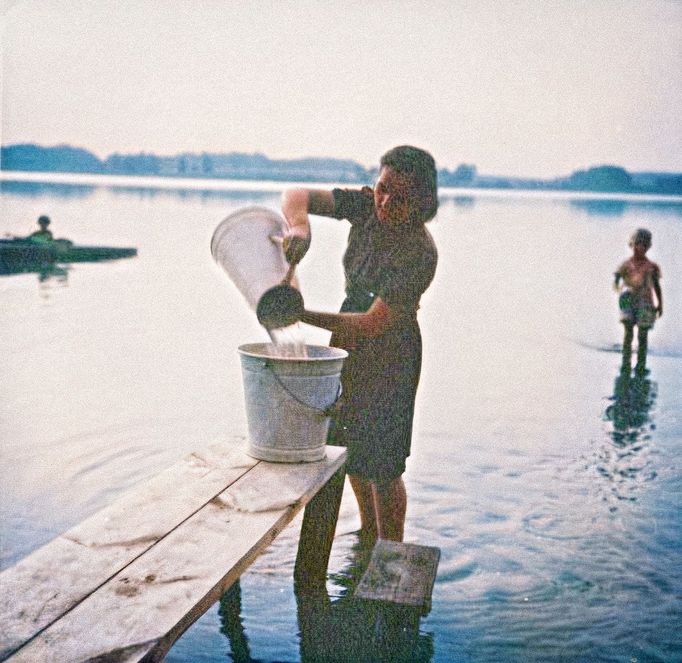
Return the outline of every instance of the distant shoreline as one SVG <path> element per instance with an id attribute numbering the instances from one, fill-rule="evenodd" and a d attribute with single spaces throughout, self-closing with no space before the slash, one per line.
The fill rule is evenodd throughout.
<path id="1" fill-rule="evenodd" d="M 41 183 L 78 186 L 159 189 L 175 189 L 229 191 L 266 191 L 277 193 L 289 187 L 304 185 L 311 188 L 349 187 L 349 182 L 312 182 L 305 180 L 282 181 L 278 180 L 250 180 L 219 178 L 129 175 L 113 175 L 89 173 L 19 171 L 0 170 L 0 182 Z M 594 200 L 620 200 L 636 202 L 666 202 L 682 205 L 682 195 L 628 193 L 624 192 L 601 192 L 552 189 L 539 189 L 476 187 L 459 187 L 439 186 L 439 193 L 447 198 L 486 197 L 513 197 Z"/>
<path id="2" fill-rule="evenodd" d="M 69 173 L 85 175 L 169 178 L 186 180 L 239 181 L 278 183 L 302 182 L 325 184 L 333 181 L 346 186 L 370 185 L 377 177 L 377 168 L 366 168 L 353 160 L 319 157 L 288 159 L 271 159 L 262 153 L 185 153 L 161 157 L 153 153 L 121 154 L 115 153 L 102 160 L 86 149 L 64 145 L 49 147 L 28 143 L 0 147 L 0 170 L 6 172 L 45 173 Z M 475 165 L 462 163 L 452 170 L 439 166 L 438 180 L 441 187 L 477 190 L 564 191 L 574 194 L 580 192 L 616 194 L 682 195 L 682 172 L 630 172 L 617 165 L 599 165 L 576 171 L 567 176 L 550 179 L 481 175 Z"/>

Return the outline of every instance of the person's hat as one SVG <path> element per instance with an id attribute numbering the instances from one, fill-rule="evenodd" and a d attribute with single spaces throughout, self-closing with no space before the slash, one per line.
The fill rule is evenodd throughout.
<path id="1" fill-rule="evenodd" d="M 49 217 L 45 215 L 41 215 L 38 219 L 38 224 L 41 225 L 49 225 L 50 221 Z"/>

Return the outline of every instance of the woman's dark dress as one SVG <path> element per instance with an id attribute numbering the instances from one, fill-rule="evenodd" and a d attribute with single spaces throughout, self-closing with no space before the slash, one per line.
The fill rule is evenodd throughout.
<path id="1" fill-rule="evenodd" d="M 360 191 L 335 189 L 333 193 L 335 205 L 334 217 L 348 220 L 352 224 L 343 261 L 346 279 L 346 298 L 341 308 L 341 312 L 366 312 L 377 296 L 393 309 L 402 313 L 400 320 L 381 336 L 354 342 L 338 333 L 332 336 L 331 344 L 349 350 L 342 372 L 343 398 L 330 430 L 329 442 L 348 447 L 347 472 L 379 483 L 399 477 L 405 470 L 405 461 L 410 449 L 415 397 L 420 375 L 422 344 L 416 314 L 421 296 L 433 279 L 437 261 L 437 252 L 431 236 L 422 224 L 396 232 L 384 228 L 375 217 L 372 189 L 365 188 Z"/>

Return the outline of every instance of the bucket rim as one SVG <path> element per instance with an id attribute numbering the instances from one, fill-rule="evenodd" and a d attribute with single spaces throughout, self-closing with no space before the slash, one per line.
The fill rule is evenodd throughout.
<path id="1" fill-rule="evenodd" d="M 349 353 L 341 348 L 322 345 L 313 345 L 305 344 L 305 349 L 319 349 L 332 352 L 329 356 L 309 357 L 302 357 L 282 356 L 265 352 L 265 348 L 273 349 L 277 347 L 274 343 L 249 343 L 240 345 L 237 350 L 241 355 L 260 359 L 271 360 L 275 360 L 279 362 L 298 363 L 304 362 L 306 363 L 336 361 L 347 358 Z"/>
<path id="2" fill-rule="evenodd" d="M 284 226 L 285 220 L 281 213 L 274 209 L 263 205 L 249 205 L 238 208 L 230 213 L 216 227 L 212 235 L 210 243 L 211 253 L 214 254 L 214 246 L 218 235 L 222 232 L 224 227 L 235 222 L 241 221 L 253 215 L 259 215 L 274 225 L 276 223 L 280 226 Z"/>

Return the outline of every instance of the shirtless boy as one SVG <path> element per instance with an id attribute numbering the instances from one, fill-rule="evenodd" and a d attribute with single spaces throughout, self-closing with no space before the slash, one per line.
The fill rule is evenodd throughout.
<path id="1" fill-rule="evenodd" d="M 642 376 L 646 371 L 646 362 L 648 333 L 653 327 L 656 317 L 662 316 L 663 310 L 662 296 L 660 284 L 661 271 L 658 265 L 647 258 L 646 254 L 652 243 L 652 236 L 650 231 L 640 228 L 632 234 L 629 244 L 633 251 L 633 255 L 619 266 L 615 274 L 614 288 L 620 293 L 619 304 L 624 331 L 623 352 L 623 369 L 629 371 L 632 351 L 632 344 L 635 324 L 638 329 L 638 345 L 636 373 Z"/>

